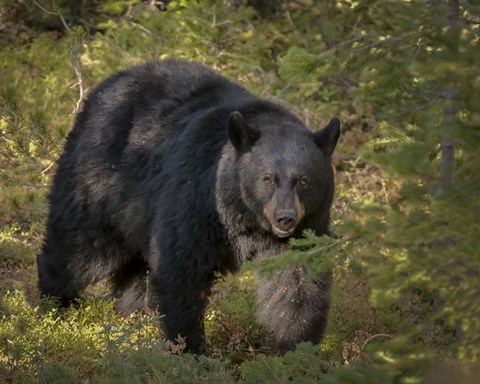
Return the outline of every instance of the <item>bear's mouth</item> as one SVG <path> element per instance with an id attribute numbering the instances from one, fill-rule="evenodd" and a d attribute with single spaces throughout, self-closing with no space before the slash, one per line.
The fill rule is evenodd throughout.
<path id="1" fill-rule="evenodd" d="M 281 238 L 285 238 L 290 236 L 294 233 L 295 229 L 296 228 L 293 228 L 287 231 L 281 229 L 271 224 L 272 231 L 277 237 Z"/>

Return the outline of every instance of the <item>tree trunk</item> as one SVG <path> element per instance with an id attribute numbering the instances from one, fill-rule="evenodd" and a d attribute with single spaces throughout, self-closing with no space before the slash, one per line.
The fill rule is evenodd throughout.
<path id="1" fill-rule="evenodd" d="M 441 156 L 439 170 L 439 185 L 435 195 L 440 198 L 445 196 L 449 188 L 454 185 L 455 175 L 455 144 L 450 138 L 448 132 L 452 132 L 455 124 L 455 119 L 456 111 L 454 105 L 454 100 L 456 96 L 456 91 L 452 85 L 446 85 L 442 93 L 442 98 L 444 99 L 443 116 L 443 120 L 444 136 L 441 141 Z M 432 0 L 432 4 L 435 17 L 445 18 L 441 13 L 444 3 L 447 10 L 447 14 L 448 20 L 446 20 L 447 28 L 446 36 L 449 51 L 452 55 L 457 54 L 457 45 L 455 41 L 458 26 L 460 7 L 459 0 Z M 452 73 L 446 73 L 446 83 L 451 82 L 452 77 Z M 434 21 L 439 22 L 439 20 Z"/>

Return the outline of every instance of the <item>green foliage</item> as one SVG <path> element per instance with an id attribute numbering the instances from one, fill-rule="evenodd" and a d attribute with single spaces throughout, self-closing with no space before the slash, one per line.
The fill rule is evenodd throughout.
<path id="1" fill-rule="evenodd" d="M 254 68 L 262 64 L 268 51 L 268 41 L 254 30 L 253 25 L 242 22 L 253 17 L 253 9 L 241 6 L 232 13 L 228 7 L 223 6 L 221 1 L 210 1 L 205 3 L 191 2 L 185 7 L 170 4 L 168 12 L 154 12 L 139 5 L 134 7 L 130 19 L 121 21 L 112 25 L 105 25 L 107 32 L 102 35 L 98 35 L 93 43 L 89 45 L 81 60 L 86 71 L 96 78 L 106 77 L 114 71 L 119 69 L 119 62 L 122 67 L 143 62 L 147 60 L 171 57 L 190 60 L 196 60 L 220 69 L 226 73 L 251 72 Z"/>
<path id="2" fill-rule="evenodd" d="M 480 9 L 474 1 L 460 0 L 459 20 L 449 18 L 448 2 L 401 1 L 278 1 L 268 20 L 246 3 L 262 8 L 262 1 L 174 1 L 162 12 L 143 1 L 38 1 L 48 13 L 29 2 L 4 0 L 0 2 L 0 79 L 0 247 L 0 293 L 12 288 L 23 292 L 4 294 L 0 308 L 0 381 L 14 382 L 294 382 L 439 382 L 437 372 L 452 382 L 467 382 L 476 372 L 472 365 L 480 354 L 479 303 L 479 168 L 479 41 Z M 297 351 L 281 357 L 267 355 L 272 339 L 255 321 L 255 278 L 250 268 L 237 279 L 228 277 L 215 288 L 205 323 L 212 358 L 195 358 L 160 340 L 156 319 L 137 315 L 124 319 L 115 314 L 112 302 L 89 299 L 78 307 L 58 312 L 52 303 L 37 302 L 35 256 L 39 248 L 47 209 L 45 197 L 64 139 L 70 129 L 80 95 L 117 70 L 148 60 L 169 57 L 197 60 L 211 66 L 261 96 L 287 106 L 314 129 L 334 115 L 341 117 L 343 133 L 336 157 L 337 189 L 331 237 L 317 238 L 307 231 L 304 238 L 292 241 L 292 250 L 278 257 L 264 259 L 251 266 L 264 274 L 300 264 L 307 265 L 310 274 L 332 269 L 335 277 L 327 332 L 321 346 L 301 345 Z M 456 144 L 456 182 L 445 189 L 442 199 L 435 196 L 439 184 L 440 140 L 447 138 Z M 450 106 L 455 111 L 451 117 L 444 113 Z"/>
<path id="3" fill-rule="evenodd" d="M 255 321 L 256 303 L 255 298 L 256 282 L 255 278 L 251 272 L 247 271 L 238 276 L 227 276 L 216 284 L 205 319 L 207 342 L 209 353 L 212 357 L 225 358 L 235 363 L 239 363 L 245 360 L 254 358 L 258 351 L 268 351 L 272 349 L 273 343 L 272 337 Z"/>
<path id="4" fill-rule="evenodd" d="M 458 94 L 454 101 L 457 110 L 467 114 L 474 113 L 470 107 L 478 101 L 477 93 L 472 89 L 479 72 L 472 65 L 472 55 L 478 56 L 478 40 L 474 31 L 462 19 L 456 26 L 459 38 L 454 40 L 448 34 L 448 19 L 419 3 L 374 2 L 367 11 L 386 14 L 394 8 L 399 16 L 389 21 L 402 33 L 380 39 L 385 27 L 378 24 L 364 34 L 358 27 L 350 32 L 372 37 L 363 43 L 363 38 L 349 46 L 348 53 L 338 49 L 336 59 L 344 63 L 345 68 L 361 67 L 358 92 L 379 111 L 378 118 L 387 120 L 389 124 L 404 132 L 405 138 L 396 142 L 393 150 L 366 149 L 365 157 L 380 164 L 396 178 L 403 177 L 404 181 L 397 198 L 389 204 L 382 204 L 373 212 L 366 204 L 359 210 L 347 233 L 351 236 L 359 235 L 366 243 L 358 258 L 368 266 L 373 297 L 378 304 L 396 301 L 413 290 L 432 297 L 436 304 L 429 315 L 422 318 L 414 329 L 404 335 L 425 340 L 424 332 L 433 326 L 443 327 L 445 334 L 433 343 L 445 344 L 463 362 L 475 361 L 479 358 L 478 325 L 479 308 L 475 299 L 480 289 L 478 277 L 478 221 L 466 212 L 478 212 L 478 200 L 472 197 L 478 194 L 478 181 L 474 187 L 472 168 L 467 171 L 463 161 L 457 163 L 457 178 L 446 197 L 439 200 L 434 197 L 436 168 L 429 163 L 441 137 L 448 137 L 460 146 L 462 159 L 466 157 L 475 164 L 477 158 L 471 145 L 478 146 L 478 139 L 471 136 L 475 128 L 459 114 L 449 124 L 453 125 L 442 129 L 443 103 L 441 91 L 451 86 Z M 460 10 L 464 17 L 478 17 L 478 9 L 465 2 Z M 423 353 L 423 359 L 438 354 L 438 348 Z M 449 332 L 455 332 L 457 339 L 447 337 Z M 366 51 L 371 55 L 358 55 L 362 51 Z M 416 13 L 417 17 L 401 17 Z M 465 143 L 466 136 L 472 141 Z M 387 17 L 376 17 L 383 21 Z"/>
<path id="5" fill-rule="evenodd" d="M 303 238 L 293 239 L 290 242 L 291 249 L 279 255 L 254 261 L 246 267 L 250 269 L 257 269 L 262 273 L 270 274 L 285 268 L 307 265 L 310 278 L 314 278 L 318 273 L 331 271 L 335 265 L 342 263 L 338 260 L 344 256 L 341 249 L 341 245 L 347 240 L 335 240 L 327 236 L 317 237 L 312 230 L 305 230 Z"/>
<path id="6" fill-rule="evenodd" d="M 285 383 L 290 382 L 307 384 L 312 382 L 325 383 L 371 383 L 376 382 L 387 383 L 394 382 L 392 376 L 378 370 L 367 364 L 356 364 L 347 368 L 333 368 L 328 371 L 328 365 L 319 358 L 319 348 L 307 343 L 299 344 L 295 352 L 289 352 L 280 358 L 271 357 L 262 355 L 253 361 L 243 363 L 241 367 L 241 372 L 246 383 Z"/>
<path id="7" fill-rule="evenodd" d="M 108 357 L 101 361 L 105 368 L 105 370 L 99 378 L 99 383 L 141 383 L 145 382 L 154 383 L 172 383 L 179 384 L 202 383 L 226 384 L 233 383 L 233 372 L 227 368 L 227 364 L 220 361 L 202 356 L 196 357 L 190 354 L 180 355 L 144 348 L 128 352 L 123 355 L 114 358 Z"/>
<path id="8" fill-rule="evenodd" d="M 12 227 L 8 227 L 4 230 L 0 232 L 0 245 L 3 255 L 2 260 L 0 260 L 0 267 L 8 268 L 17 267 L 25 267 L 33 261 L 34 257 L 33 258 L 31 247 L 29 243 L 26 239 L 21 239 L 22 234 L 18 235 L 19 228 L 14 226 Z"/>
<path id="9" fill-rule="evenodd" d="M 125 319 L 115 314 L 113 302 L 86 301 L 78 310 L 73 308 L 60 313 L 53 302 L 49 303 L 45 302 L 43 307 L 32 307 L 20 292 L 6 292 L 0 304 L 0 362 L 10 370 L 12 376 L 20 381 L 44 371 L 60 378 L 69 375 L 82 376 L 98 369 L 98 362 L 103 356 L 120 353 L 124 351 L 143 348 L 158 337 L 158 324 L 155 319 L 137 315 Z"/>
<path id="10" fill-rule="evenodd" d="M 468 1 L 460 2 L 458 22 L 451 18 L 447 2 L 439 2 L 437 9 L 422 2 L 338 1 L 335 6 L 343 11 L 336 15 L 332 14 L 331 4 L 318 5 L 324 19 L 329 19 L 322 35 L 327 49 L 309 44 L 291 47 L 280 63 L 280 73 L 290 77 L 297 73 L 298 87 L 320 88 L 334 74 L 343 78 L 350 94 L 346 101 L 358 98 L 371 107 L 379 129 L 376 138 L 362 149 L 362 157 L 381 166 L 393 180 L 387 201 L 364 201 L 355 207 L 354 216 L 337 228 L 338 232 L 354 240 L 348 251 L 368 274 L 373 300 L 377 307 L 396 305 L 414 292 L 426 310 L 433 301 L 430 311 L 420 310 L 412 328 L 404 330 L 396 343 L 384 344 L 385 353 L 395 351 L 395 360 L 413 367 L 434 357 L 450 359 L 451 353 L 463 364 L 478 360 L 480 351 L 478 320 L 480 309 L 475 298 L 480 292 L 478 273 L 478 222 L 471 214 L 479 211 L 478 201 L 479 185 L 474 169 L 477 165 L 478 134 L 475 138 L 476 124 L 471 119 L 479 102 L 477 89 L 478 69 L 473 63 L 479 59 L 478 40 L 479 8 Z M 437 148 L 442 138 L 448 138 L 458 146 L 456 180 L 442 199 L 436 198 L 439 152 Z M 444 111 L 449 101 L 457 112 L 453 117 L 446 116 Z M 320 100 L 329 100 L 324 94 L 316 93 Z M 343 26 L 329 33 L 334 24 Z M 410 354 L 412 347 L 422 352 Z M 447 91 L 456 95 L 450 100 Z M 338 99 L 339 90 L 334 89 Z"/>

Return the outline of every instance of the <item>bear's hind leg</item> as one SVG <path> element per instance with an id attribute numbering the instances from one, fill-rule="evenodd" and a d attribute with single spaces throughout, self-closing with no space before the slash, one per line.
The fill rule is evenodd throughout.
<path id="1" fill-rule="evenodd" d="M 79 297 L 79 292 L 87 285 L 77 281 L 73 272 L 63 264 L 62 259 L 52 256 L 45 252 L 37 255 L 38 275 L 39 279 L 38 284 L 39 290 L 42 297 L 54 297 L 60 299 L 60 307 L 67 307 Z"/>
<path id="2" fill-rule="evenodd" d="M 59 298 L 61 306 L 66 307 L 76 299 L 80 297 L 80 293 L 89 285 L 111 276 L 112 272 L 116 269 L 118 264 L 127 257 L 124 250 L 123 243 L 113 236 L 109 241 L 101 241 L 96 239 L 94 235 L 98 233 L 96 229 L 87 235 L 81 231 L 65 231 L 51 226 L 47 231 L 47 236 L 41 254 L 37 256 L 39 283 L 38 283 L 41 296 L 49 296 Z"/>
<path id="3" fill-rule="evenodd" d="M 38 285 L 41 296 L 46 296 L 59 298 L 61 307 L 67 307 L 76 299 L 80 297 L 80 293 L 90 284 L 97 282 L 107 274 L 106 268 L 102 268 L 92 255 L 95 250 L 87 248 L 80 251 L 79 247 L 69 246 L 64 246 L 58 243 L 56 247 L 50 247 L 47 241 L 42 252 L 37 257 L 38 274 L 39 278 Z"/>

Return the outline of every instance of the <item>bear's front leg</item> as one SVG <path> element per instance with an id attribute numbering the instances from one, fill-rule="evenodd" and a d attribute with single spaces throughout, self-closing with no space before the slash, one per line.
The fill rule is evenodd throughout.
<path id="1" fill-rule="evenodd" d="M 305 268 L 299 267 L 280 272 L 270 277 L 260 277 L 257 298 L 259 304 L 258 321 L 276 336 L 277 344 L 277 352 L 281 354 L 294 349 L 297 343 L 309 341 L 315 344 L 319 342 L 325 329 L 329 306 L 329 291 L 331 280 L 331 273 L 321 273 L 312 281 L 307 278 Z"/>
<path id="2" fill-rule="evenodd" d="M 150 306 L 155 309 L 162 318 L 166 338 L 174 342 L 180 338 L 185 338 L 186 346 L 186 351 L 196 354 L 206 354 L 204 323 L 204 316 L 210 290 L 210 285 L 206 282 L 201 282 L 181 276 L 153 274 L 148 293 Z"/>

